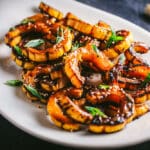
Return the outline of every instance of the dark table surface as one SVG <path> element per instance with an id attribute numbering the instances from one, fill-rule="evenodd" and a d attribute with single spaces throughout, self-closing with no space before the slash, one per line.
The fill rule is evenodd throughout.
<path id="1" fill-rule="evenodd" d="M 51 150 L 49 149 L 56 150 L 73 150 L 74 148 L 65 147 L 57 145 L 43 141 L 31 136 L 26 133 L 15 127 L 6 120 L 1 116 L 0 117 L 0 147 L 4 147 L 1 149 L 10 150 L 21 150 L 36 149 Z M 143 13 L 144 5 L 145 7 L 146 3 L 150 3 L 150 0 L 77 0 L 84 3 L 101 9 L 112 13 L 122 17 L 129 20 L 134 23 L 144 28 L 149 31 L 150 31 L 150 18 L 145 16 Z M 150 148 L 150 141 L 149 141 L 130 147 L 122 148 L 119 150 L 149 150 Z"/>

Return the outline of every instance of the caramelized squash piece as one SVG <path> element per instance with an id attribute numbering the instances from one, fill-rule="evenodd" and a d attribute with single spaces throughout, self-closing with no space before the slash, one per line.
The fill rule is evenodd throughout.
<path id="1" fill-rule="evenodd" d="M 56 9 L 48 5 L 43 2 L 41 2 L 39 6 L 39 8 L 42 12 L 46 13 L 52 17 L 54 17 L 59 20 L 63 18 L 63 13 Z"/>
<path id="2" fill-rule="evenodd" d="M 80 71 L 79 67 L 79 63 L 81 63 L 83 61 L 87 61 L 93 63 L 97 69 L 98 68 L 101 71 L 107 71 L 111 69 L 114 65 L 101 51 L 95 52 L 92 45 L 90 44 L 88 44 L 84 47 L 82 47 L 78 49 L 77 50 L 72 52 L 65 57 L 65 64 L 64 69 L 66 74 L 70 80 L 73 85 L 77 88 L 81 88 L 84 83 L 85 79 L 83 76 L 82 77 Z"/>
<path id="3" fill-rule="evenodd" d="M 133 120 L 135 113 L 134 101 L 133 101 L 132 97 L 125 93 L 125 91 L 121 90 L 118 86 L 114 85 L 107 90 L 101 89 L 103 90 L 97 90 L 92 92 L 92 91 L 90 92 L 91 96 L 94 95 L 94 97 L 93 99 L 92 99 L 88 97 L 87 98 L 91 103 L 96 104 L 96 102 L 102 105 L 104 102 L 105 104 L 102 108 L 108 117 L 104 118 L 102 117 L 94 119 L 92 123 L 89 126 L 89 131 L 96 133 L 110 133 L 118 131 L 123 129 L 126 125 L 127 124 Z M 117 108 L 115 105 L 115 104 L 119 106 Z M 94 94 L 97 93 L 97 95 Z M 94 102 L 93 100 L 94 99 Z"/>
<path id="4" fill-rule="evenodd" d="M 130 47 L 132 42 L 133 42 L 133 36 L 131 32 L 126 30 L 119 30 L 121 31 L 117 31 L 117 35 L 123 37 L 123 40 L 122 40 L 118 42 L 114 45 L 109 48 L 103 50 L 104 53 L 108 58 L 113 59 L 114 59 L 122 53 L 123 53 Z"/>
<path id="5" fill-rule="evenodd" d="M 69 29 L 65 27 L 58 27 L 63 29 L 63 36 L 61 41 L 56 43 L 51 47 L 43 50 L 39 50 L 35 48 L 29 47 L 27 48 L 23 48 L 22 50 L 23 54 L 31 60 L 35 62 L 44 62 L 50 60 L 54 60 L 59 58 L 63 56 L 65 52 L 67 52 L 71 49 L 72 43 L 72 37 L 71 33 Z M 55 29 L 56 31 L 58 30 L 56 29 Z"/>
<path id="6" fill-rule="evenodd" d="M 72 27 L 72 28 L 77 30 L 84 34 L 89 35 L 95 38 L 102 40 L 108 40 L 110 38 L 111 34 L 112 34 L 110 29 L 96 25 L 92 25 L 81 20 L 73 14 L 69 13 L 66 17 L 66 25 Z"/>
<path id="7" fill-rule="evenodd" d="M 63 110 L 61 108 L 58 103 L 60 98 L 62 97 L 62 96 L 61 92 L 57 92 L 59 93 L 56 93 L 50 97 L 47 105 L 47 111 L 51 119 L 55 125 L 66 130 L 73 131 L 79 130 L 81 127 L 82 126 L 78 123 L 74 121 L 64 114 Z"/>

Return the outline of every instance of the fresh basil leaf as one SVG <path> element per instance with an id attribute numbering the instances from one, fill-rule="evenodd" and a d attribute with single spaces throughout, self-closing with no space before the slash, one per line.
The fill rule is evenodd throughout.
<path id="1" fill-rule="evenodd" d="M 20 47 L 18 46 L 14 46 L 14 50 L 15 50 L 17 54 L 21 56 L 22 55 L 22 51 Z"/>
<path id="2" fill-rule="evenodd" d="M 12 27 L 8 30 L 11 31 L 12 31 L 16 29 L 15 27 Z"/>
<path id="3" fill-rule="evenodd" d="M 145 79 L 141 84 L 141 87 L 145 87 L 147 83 L 148 84 L 150 81 L 150 73 L 148 73 L 147 77 Z"/>
<path id="4" fill-rule="evenodd" d="M 56 39 L 56 44 L 60 43 L 63 39 L 63 37 L 57 36 Z"/>
<path id="5" fill-rule="evenodd" d="M 100 89 L 104 89 L 105 90 L 110 88 L 110 86 L 108 85 L 101 84 L 97 87 Z"/>
<path id="6" fill-rule="evenodd" d="M 85 109 L 93 116 L 99 116 L 105 118 L 107 118 L 107 115 L 98 108 L 89 106 L 85 106 Z"/>
<path id="7" fill-rule="evenodd" d="M 126 59 L 124 54 L 121 54 L 119 57 L 119 64 L 122 65 L 124 64 Z"/>
<path id="8" fill-rule="evenodd" d="M 106 44 L 107 49 L 108 48 L 113 44 L 117 43 L 118 41 L 122 41 L 124 38 L 121 36 L 117 36 L 115 32 L 112 30 L 112 34 Z"/>
<path id="9" fill-rule="evenodd" d="M 113 30 L 111 31 L 112 33 L 109 39 L 106 44 L 106 47 L 109 48 L 113 42 L 114 40 L 115 35 L 116 36 L 115 32 Z"/>
<path id="10" fill-rule="evenodd" d="M 58 29 L 56 37 L 56 44 L 60 43 L 64 38 L 63 32 L 64 32 L 62 28 L 61 27 L 59 28 Z"/>
<path id="11" fill-rule="evenodd" d="M 124 38 L 121 36 L 116 36 L 115 38 L 115 42 L 122 41 Z"/>
<path id="12" fill-rule="evenodd" d="M 36 89 L 29 85 L 24 85 L 27 90 L 34 96 L 40 99 L 42 99 L 42 97 Z"/>
<path id="13" fill-rule="evenodd" d="M 99 54 L 99 50 L 96 45 L 93 44 L 92 46 L 93 50 L 97 53 L 95 54 Z"/>
<path id="14" fill-rule="evenodd" d="M 110 37 L 111 38 L 107 41 L 106 48 L 108 48 L 112 45 L 113 41 L 114 40 Z"/>
<path id="15" fill-rule="evenodd" d="M 32 40 L 26 43 L 25 46 L 26 47 L 35 47 L 39 46 L 45 42 L 43 39 L 34 39 L 36 40 Z"/>
<path id="16" fill-rule="evenodd" d="M 22 20 L 21 23 L 22 24 L 28 24 L 30 22 L 34 22 L 34 20 L 29 18 L 26 18 Z"/>
<path id="17" fill-rule="evenodd" d="M 23 82 L 19 80 L 8 80 L 8 82 L 7 80 L 5 84 L 10 86 L 14 86 L 17 87 L 22 86 Z"/>
<path id="18" fill-rule="evenodd" d="M 72 51 L 77 49 L 83 45 L 83 44 L 76 41 L 72 46 L 71 49 Z"/>
<path id="19" fill-rule="evenodd" d="M 68 28 L 71 32 L 73 29 L 72 27 L 68 27 Z"/>

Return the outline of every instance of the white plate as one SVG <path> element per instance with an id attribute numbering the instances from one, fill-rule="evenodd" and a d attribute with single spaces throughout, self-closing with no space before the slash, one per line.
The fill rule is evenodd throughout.
<path id="1" fill-rule="evenodd" d="M 108 134 L 98 135 L 88 133 L 84 131 L 78 132 L 73 133 L 64 131 L 57 128 L 50 124 L 46 116 L 45 110 L 39 109 L 32 104 L 27 101 L 25 97 L 19 89 L 12 88 L 2 84 L 6 81 L 11 79 L 15 79 L 18 77 L 17 68 L 12 62 L 9 58 L 10 50 L 5 44 L 1 42 L 0 49 L 0 91 L 1 95 L 0 106 L 0 111 L 3 116 L 16 126 L 30 134 L 45 140 L 61 144 L 73 146 L 78 147 L 118 147 L 132 145 L 146 140 L 150 140 L 150 113 L 149 113 L 127 125 L 125 129 L 117 133 L 112 134 Z M 74 1 L 68 0 L 44 0 L 49 4 L 62 11 L 65 13 L 71 11 L 82 19 L 95 24 L 99 20 L 103 20 L 111 24 L 113 28 L 120 29 L 128 29 L 132 31 L 136 40 L 139 40 L 149 44 L 150 38 L 150 33 L 135 25 L 127 21 L 113 15 L 107 13 L 103 11 L 84 5 Z M 41 0 L 18 0 L 11 2 L 8 0 L 0 0 L 0 39 L 2 39 L 4 35 L 8 30 L 12 26 L 16 24 L 21 20 L 26 17 L 32 15 L 36 10 Z"/>

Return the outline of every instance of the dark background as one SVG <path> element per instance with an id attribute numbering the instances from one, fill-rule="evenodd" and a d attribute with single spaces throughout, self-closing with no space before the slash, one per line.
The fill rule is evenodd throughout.
<path id="1" fill-rule="evenodd" d="M 45 141 L 40 140 L 25 133 L 12 125 L 1 116 L 0 117 L 0 145 L 1 149 L 8 150 L 26 150 L 31 149 L 50 150 L 74 150 L 74 148 L 65 147 L 45 142 Z M 134 23 L 144 28 L 149 31 L 150 31 L 150 18 L 145 16 L 143 13 L 144 8 L 146 4 L 146 3 L 150 3 L 150 0 L 77 0 L 91 6 L 93 6 L 112 13 L 129 20 Z M 150 140 L 149 142 L 145 142 L 131 147 L 127 147 L 118 150 L 149 150 L 150 148 Z"/>
<path id="2" fill-rule="evenodd" d="M 150 31 L 150 17 L 148 17 L 145 15 L 144 14 L 144 8 L 147 3 L 150 3 L 150 0 L 78 0 L 76 1 L 82 2 L 91 6 L 93 6 L 100 9 L 111 13 L 126 19 L 144 28 L 149 31 Z"/>

